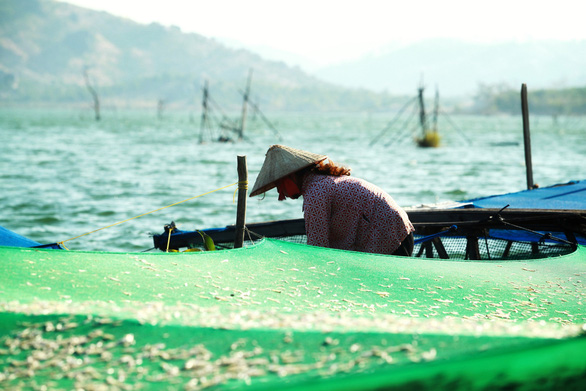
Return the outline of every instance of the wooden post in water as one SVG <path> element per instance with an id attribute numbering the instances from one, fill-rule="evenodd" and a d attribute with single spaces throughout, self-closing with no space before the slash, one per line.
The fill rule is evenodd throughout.
<path id="1" fill-rule="evenodd" d="M 252 75 L 252 69 L 250 69 L 249 72 L 246 89 L 243 95 L 243 101 L 242 112 L 241 116 L 240 127 L 238 131 L 238 139 L 242 141 L 246 124 L 247 108 L 250 92 L 251 83 Z"/>
<path id="2" fill-rule="evenodd" d="M 100 102 L 98 94 L 94 87 L 92 85 L 89 78 L 88 72 L 88 68 L 86 66 L 84 69 L 84 78 L 86 86 L 86 87 L 92 96 L 94 104 L 95 121 L 99 121 L 101 119 L 100 110 Z"/>
<path id="3" fill-rule="evenodd" d="M 527 92 L 527 86 L 523 82 L 521 90 L 521 104 L 522 108 L 523 128 L 524 140 L 525 160 L 526 168 L 527 188 L 530 190 L 534 188 L 533 176 L 532 169 L 531 146 L 530 138 L 529 115 Z"/>
<path id="4" fill-rule="evenodd" d="M 426 130 L 427 122 L 423 96 L 424 89 L 422 84 L 418 89 L 418 95 L 419 107 L 420 111 L 419 113 L 421 129 L 422 129 L 422 140 L 425 139 L 427 128 Z"/>
<path id="5" fill-rule="evenodd" d="M 207 78 L 204 83 L 203 91 L 202 104 L 202 113 L 200 127 L 199 143 L 202 144 L 204 141 L 204 133 L 208 127 L 208 99 L 209 97 L 208 82 Z"/>
<path id="6" fill-rule="evenodd" d="M 439 90 L 437 86 L 436 85 L 436 90 L 434 103 L 433 122 L 433 132 L 437 133 L 438 131 L 438 126 L 437 126 L 439 111 Z"/>
<path id="7" fill-rule="evenodd" d="M 238 193 L 237 212 L 236 227 L 234 243 L 234 248 L 240 248 L 243 246 L 244 238 L 245 221 L 248 178 L 246 156 L 238 156 L 237 159 L 238 183 Z"/>

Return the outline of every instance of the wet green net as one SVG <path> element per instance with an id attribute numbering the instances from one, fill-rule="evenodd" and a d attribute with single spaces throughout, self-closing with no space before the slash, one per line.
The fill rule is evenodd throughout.
<path id="1" fill-rule="evenodd" d="M 381 256 L 319 248 L 266 238 L 253 246 L 227 251 L 179 253 L 113 253 L 48 250 L 1 247 L 0 252 L 1 293 L 0 334 L 0 389 L 40 388 L 59 389 L 297 389 L 301 390 L 450 389 L 580 389 L 586 379 L 585 299 L 586 249 L 580 246 L 574 252 L 542 258 L 503 261 L 487 260 L 471 261 Z"/>

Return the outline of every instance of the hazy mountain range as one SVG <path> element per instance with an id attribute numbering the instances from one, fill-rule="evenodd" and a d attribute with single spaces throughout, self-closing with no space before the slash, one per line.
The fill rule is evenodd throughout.
<path id="1" fill-rule="evenodd" d="M 387 110 L 405 102 L 405 95 L 413 95 L 422 77 L 428 88 L 438 86 L 443 95 L 472 95 L 480 84 L 508 84 L 517 90 L 523 81 L 533 88 L 585 86 L 586 82 L 586 42 L 540 42 L 483 46 L 453 41 L 428 41 L 405 47 L 396 48 L 349 63 L 341 64 L 309 73 L 294 65 L 297 60 L 263 50 L 261 54 L 242 48 L 236 48 L 195 33 L 185 33 L 176 27 L 167 27 L 156 24 L 145 25 L 108 14 L 50 0 L 0 0 L 0 101 L 30 103 L 71 103 L 88 101 L 84 72 L 107 105 L 152 105 L 159 101 L 181 106 L 198 106 L 204 81 L 209 80 L 211 96 L 220 104 L 239 105 L 248 73 L 253 70 L 253 97 L 265 108 L 280 110 Z"/>
<path id="2" fill-rule="evenodd" d="M 322 67 L 303 57 L 265 46 L 257 46 L 250 48 L 264 58 L 283 61 L 291 66 L 298 66 L 320 79 L 334 84 L 351 88 L 365 88 L 375 91 L 387 91 L 392 94 L 413 94 L 421 81 L 430 89 L 440 88 L 442 95 L 461 97 L 469 96 L 475 93 L 479 85 L 507 85 L 516 90 L 525 82 L 533 89 L 559 89 L 586 86 L 586 41 L 531 41 L 522 43 L 512 42 L 493 44 L 482 44 L 443 38 L 445 39 L 430 39 L 407 45 L 392 44 L 362 58 L 333 65 Z M 234 40 L 222 40 L 227 46 L 237 48 L 247 48 L 244 44 Z"/>
<path id="3" fill-rule="evenodd" d="M 505 84 L 517 89 L 525 82 L 531 89 L 556 89 L 586 86 L 586 41 L 537 41 L 521 43 L 477 44 L 447 39 L 425 40 L 405 47 L 393 47 L 381 54 L 369 56 L 356 61 L 325 68 L 318 71 L 314 74 L 326 81 L 349 87 L 361 86 L 377 91 L 387 90 L 392 93 L 403 93 L 414 90 L 414 82 L 423 79 L 424 84 L 433 86 L 437 85 L 443 95 L 463 95 L 473 93 L 479 85 Z"/>

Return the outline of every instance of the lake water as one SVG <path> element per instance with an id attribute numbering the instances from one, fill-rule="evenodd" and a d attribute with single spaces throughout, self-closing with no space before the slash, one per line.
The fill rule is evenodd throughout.
<path id="1" fill-rule="evenodd" d="M 166 113 L 161 120 L 151 111 L 104 111 L 102 121 L 96 122 L 89 111 L 67 111 L 0 108 L 0 225 L 42 243 L 62 241 L 237 182 L 237 155 L 247 155 L 250 188 L 262 164 L 267 147 L 276 143 L 329 155 L 332 160 L 352 166 L 353 174 L 376 184 L 387 191 L 403 206 L 468 199 L 526 189 L 526 177 L 521 116 L 462 116 L 440 117 L 441 148 L 419 149 L 411 139 L 411 123 L 402 130 L 395 128 L 377 137 L 393 117 L 393 113 L 329 114 L 266 114 L 282 138 L 281 142 L 260 117 L 249 116 L 246 135 L 249 140 L 232 143 L 199 143 L 199 113 L 193 119 L 185 112 Z M 227 226 L 235 223 L 236 207 L 233 196 L 237 186 L 233 186 L 65 243 L 69 249 L 124 251 L 142 251 L 152 247 L 151 233 L 162 233 L 164 224 L 174 221 L 180 229 L 188 230 Z M 586 178 L 586 117 L 530 117 L 534 182 L 544 186 Z M 278 202 L 276 190 L 272 190 L 264 197 L 248 198 L 247 222 L 302 217 L 302 200 Z"/>

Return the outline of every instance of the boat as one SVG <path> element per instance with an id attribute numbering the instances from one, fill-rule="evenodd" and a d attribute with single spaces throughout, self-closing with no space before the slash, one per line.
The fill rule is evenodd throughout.
<path id="1" fill-rule="evenodd" d="M 233 248 L 235 226 L 186 233 L 167 223 L 162 234 L 152 237 L 160 251 L 152 253 L 122 253 L 50 249 L 28 242 L 0 247 L 0 270 L 2 274 L 0 324 L 0 388 L 7 389 L 33 388 L 42 384 L 51 389 L 231 389 L 264 390 L 279 388 L 295 390 L 468 389 L 577 389 L 586 382 L 586 290 L 584 286 L 586 246 L 576 240 L 586 235 L 586 210 L 465 208 L 417 208 L 407 211 L 418 232 L 414 257 L 396 257 L 305 246 L 303 219 L 247 224 L 243 248 Z M 216 251 L 205 251 L 205 237 L 214 238 Z"/>
<path id="2" fill-rule="evenodd" d="M 510 235 L 512 240 L 523 237 L 531 241 L 539 241 L 544 234 L 554 234 L 574 243 L 586 245 L 586 234 L 584 216 L 586 212 L 586 180 L 576 180 L 545 187 L 537 187 L 533 189 L 460 201 L 418 205 L 406 209 L 419 237 L 419 244 L 425 243 L 427 235 L 437 235 L 442 233 L 446 236 L 458 237 L 471 237 L 470 233 L 503 231 Z M 305 243 L 305 224 L 303 219 L 294 219 L 247 224 L 250 242 L 258 238 L 271 237 Z M 154 247 L 164 251 L 200 247 L 204 246 L 204 240 L 199 231 L 181 231 L 172 223 L 164 226 L 163 233 L 153 236 Z M 232 225 L 226 227 L 203 230 L 217 244 L 230 246 L 236 233 L 236 227 Z M 453 226 L 459 227 L 458 232 L 454 229 L 449 230 Z M 515 227 L 519 223 L 524 227 Z"/>

